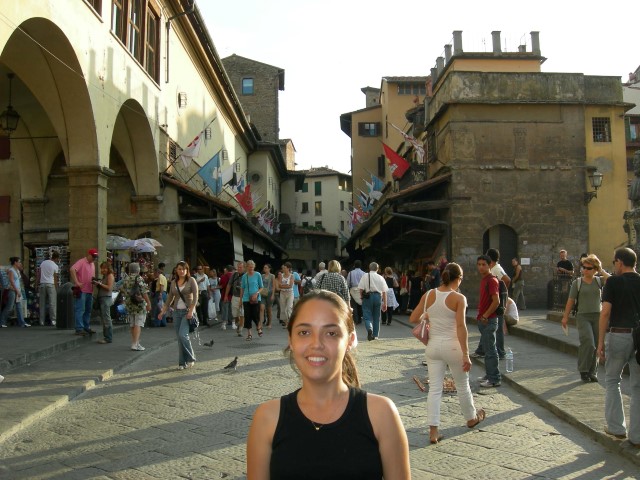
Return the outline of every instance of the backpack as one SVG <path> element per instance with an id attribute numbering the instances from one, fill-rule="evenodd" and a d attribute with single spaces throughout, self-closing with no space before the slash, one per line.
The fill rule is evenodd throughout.
<path id="1" fill-rule="evenodd" d="M 498 281 L 499 289 L 498 295 L 499 303 L 494 313 L 499 316 L 504 315 L 506 309 L 506 305 L 508 296 L 508 290 L 505 283 L 500 279 L 492 275 Z M 488 292 L 489 286 L 488 281 L 486 285 L 487 292 Z"/>
<path id="2" fill-rule="evenodd" d="M 231 280 L 232 286 L 232 296 L 236 296 L 236 297 L 240 296 L 242 282 L 242 278 L 245 274 L 238 274 L 238 272 L 234 272 L 233 276 Z"/>
<path id="3" fill-rule="evenodd" d="M 577 286 L 578 290 L 575 302 L 571 311 L 571 315 L 574 316 L 576 315 L 578 311 L 578 307 L 580 291 L 582 282 L 582 278 L 580 277 L 576 280 L 577 282 Z M 597 276 L 592 277 L 595 279 L 599 287 L 601 292 L 602 292 L 602 287 L 601 278 Z"/>
<path id="4" fill-rule="evenodd" d="M 133 304 L 140 304 L 144 302 L 144 298 L 142 294 L 141 293 L 141 289 L 138 281 L 140 277 L 139 275 L 134 278 L 134 284 L 130 291 L 130 299 Z"/>
<path id="5" fill-rule="evenodd" d="M 310 293 L 314 290 L 313 282 L 313 278 L 311 277 L 304 277 L 303 294 L 304 295 Z"/>

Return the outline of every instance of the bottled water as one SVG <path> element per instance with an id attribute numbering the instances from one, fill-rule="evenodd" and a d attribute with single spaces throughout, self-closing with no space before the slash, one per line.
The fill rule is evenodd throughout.
<path id="1" fill-rule="evenodd" d="M 512 350 L 508 347 L 506 354 L 505 359 L 506 357 L 506 366 L 505 368 L 507 373 L 510 373 L 514 371 L 514 356 Z"/>

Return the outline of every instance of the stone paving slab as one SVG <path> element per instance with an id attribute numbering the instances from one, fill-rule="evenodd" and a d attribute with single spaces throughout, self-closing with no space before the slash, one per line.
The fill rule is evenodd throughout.
<path id="1" fill-rule="evenodd" d="M 505 348 L 510 347 L 514 353 L 514 373 L 504 373 L 504 361 L 499 362 L 504 384 L 508 384 L 527 395 L 567 422 L 583 431 L 590 437 L 640 466 L 640 450 L 630 446 L 628 442 L 618 440 L 604 433 L 604 369 L 602 365 L 598 383 L 582 383 L 577 368 L 577 360 L 575 356 L 544 346 L 532 344 L 520 336 L 508 335 L 505 339 Z M 629 418 L 628 377 L 623 377 L 621 387 L 626 417 Z M 470 338 L 470 349 L 474 348 L 479 338 L 476 326 L 472 324 L 469 326 Z M 553 323 L 541 318 L 538 322 Z M 473 361 L 484 364 L 481 358 Z"/>
<path id="2" fill-rule="evenodd" d="M 120 335 L 115 345 L 103 346 L 89 343 L 61 356 L 69 356 L 68 364 L 54 356 L 47 371 L 41 363 L 14 369 L 0 388 L 0 410 L 9 413 L 17 401 L 29 402 L 44 390 L 43 398 L 61 380 L 50 372 L 64 366 L 70 381 L 93 377 L 95 383 L 68 405 L 69 395 L 44 422 L 22 423 L 0 447 L 0 479 L 4 468 L 13 472 L 11 478 L 244 478 L 246 437 L 254 410 L 260 402 L 291 392 L 300 382 L 282 354 L 287 334 L 281 329 L 267 331 L 262 339 L 253 338 L 252 347 L 229 331 L 203 330 L 202 342 L 215 338 L 214 348 L 195 346 L 198 359 L 195 369 L 178 372 L 172 329 L 144 329 L 142 340 L 147 352 L 130 352 L 127 335 Z M 396 321 L 393 326 L 384 328 L 380 342 L 361 342 L 366 336 L 360 326 L 357 359 L 364 387 L 369 391 L 389 396 L 397 405 L 409 437 L 413 478 L 582 478 L 634 478 L 638 469 L 613 456 L 604 458 L 595 436 L 583 437 L 529 401 L 537 395 L 530 381 L 545 387 L 550 398 L 540 403 L 550 406 L 577 377 L 574 358 L 566 354 L 557 361 L 566 363 L 566 379 L 560 380 L 525 364 L 527 356 L 548 358 L 543 349 L 513 336 L 508 338 L 516 353 L 516 371 L 512 377 L 525 372 L 519 392 L 505 387 L 484 392 L 472 381 L 476 404 L 487 409 L 488 419 L 475 430 L 464 427 L 456 395 L 443 396 L 441 431 L 446 439 L 436 446 L 428 445 L 426 418 L 426 393 L 420 392 L 411 379 L 414 374 L 424 379 L 428 372 L 420 364 L 424 351 L 402 323 Z M 44 368 L 41 389 L 17 398 L 14 384 L 24 375 L 33 375 L 37 368 Z M 236 355 L 241 356 L 237 373 L 222 369 Z M 471 345 L 478 339 L 477 331 L 470 325 Z M 483 373 L 478 364 L 472 370 L 472 379 Z M 544 362 L 550 369 L 562 363 Z M 87 374 L 76 372 L 81 364 Z M 584 404 L 584 395 L 575 397 Z M 114 377 L 107 372 L 120 371 Z M 610 447 L 618 450 L 618 441 Z"/>

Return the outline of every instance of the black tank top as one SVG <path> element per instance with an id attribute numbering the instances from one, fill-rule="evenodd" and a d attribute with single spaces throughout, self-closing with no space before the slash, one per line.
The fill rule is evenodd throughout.
<path id="1" fill-rule="evenodd" d="M 297 403 L 298 390 L 281 398 L 279 419 L 274 433 L 270 466 L 270 476 L 271 480 L 296 479 L 329 479 L 333 480 L 382 479 L 382 462 L 377 441 L 368 414 L 366 392 L 356 388 L 350 388 L 348 404 L 342 416 L 335 422 L 324 425 L 317 431 L 309 419 L 304 416 Z"/>

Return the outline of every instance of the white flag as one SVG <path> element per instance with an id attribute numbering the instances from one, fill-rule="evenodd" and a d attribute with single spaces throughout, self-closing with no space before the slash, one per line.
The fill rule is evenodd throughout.
<path id="1" fill-rule="evenodd" d="M 203 132 L 200 132 L 185 149 L 181 152 L 180 156 L 186 169 L 190 163 L 195 157 L 198 157 L 202 142 Z"/>

